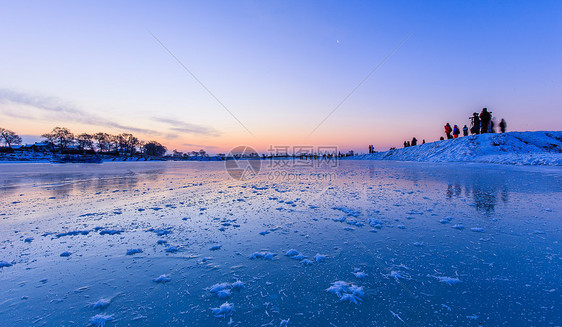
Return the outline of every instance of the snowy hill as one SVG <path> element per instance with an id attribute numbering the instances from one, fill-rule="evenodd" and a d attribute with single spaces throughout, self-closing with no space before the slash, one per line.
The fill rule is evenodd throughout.
<path id="1" fill-rule="evenodd" d="M 350 157 L 350 159 L 367 160 L 421 161 L 428 162 L 473 162 L 527 165 L 547 165 L 562 166 L 562 131 L 544 132 L 512 132 L 501 134 L 491 134 L 474 135 L 450 140 L 446 140 L 388 151 Z"/>

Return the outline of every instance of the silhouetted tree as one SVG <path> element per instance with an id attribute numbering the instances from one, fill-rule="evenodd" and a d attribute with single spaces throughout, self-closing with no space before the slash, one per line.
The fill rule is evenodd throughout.
<path id="1" fill-rule="evenodd" d="M 139 148 L 139 152 L 140 150 L 141 154 L 145 154 L 145 151 L 144 146 L 145 146 L 147 142 L 145 141 L 139 140 L 137 145 Z"/>
<path id="2" fill-rule="evenodd" d="M 10 146 L 17 144 L 21 144 L 22 140 L 20 136 L 18 136 L 15 132 L 0 127 L 0 140 L 3 139 L 5 144 L 11 149 L 12 147 Z"/>
<path id="3" fill-rule="evenodd" d="M 167 148 L 158 142 L 154 141 L 148 141 L 144 146 L 144 151 L 146 155 L 153 156 L 162 156 L 166 153 L 167 149 Z"/>
<path id="4" fill-rule="evenodd" d="M 137 146 L 139 145 L 139 140 L 131 134 L 127 133 L 123 133 L 117 136 L 117 141 L 119 145 L 119 151 L 124 154 L 133 155 L 135 151 Z"/>
<path id="5" fill-rule="evenodd" d="M 109 151 L 110 145 L 110 135 L 106 133 L 100 132 L 93 135 L 93 139 L 97 141 L 97 145 L 100 152 L 105 152 Z"/>
<path id="6" fill-rule="evenodd" d="M 43 134 L 42 137 L 46 138 L 50 142 L 59 147 L 61 152 L 74 142 L 74 134 L 70 132 L 67 128 L 56 127 L 49 133 Z"/>
<path id="7" fill-rule="evenodd" d="M 93 147 L 93 136 L 89 134 L 85 133 L 84 133 L 77 136 L 76 137 L 76 141 L 78 145 L 80 151 L 84 151 L 86 147 L 87 148 L 92 149 Z"/>
<path id="8" fill-rule="evenodd" d="M 109 151 L 114 152 L 119 152 L 120 144 L 120 138 L 118 135 L 114 135 L 108 134 L 109 136 L 109 142 L 110 146 L 109 147 Z"/>

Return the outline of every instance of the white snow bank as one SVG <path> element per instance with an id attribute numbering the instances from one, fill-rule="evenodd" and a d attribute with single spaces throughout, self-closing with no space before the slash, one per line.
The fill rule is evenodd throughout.
<path id="1" fill-rule="evenodd" d="M 500 134 L 491 133 L 461 137 L 455 139 L 439 141 L 403 148 L 370 154 L 349 157 L 346 159 L 367 160 L 421 161 L 426 162 L 473 162 L 522 165 L 545 165 L 562 166 L 562 131 L 541 132 L 512 132 Z"/>

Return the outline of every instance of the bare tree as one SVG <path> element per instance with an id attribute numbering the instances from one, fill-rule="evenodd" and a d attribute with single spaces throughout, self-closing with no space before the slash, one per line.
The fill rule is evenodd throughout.
<path id="1" fill-rule="evenodd" d="M 139 140 L 136 137 L 129 133 L 123 133 L 121 134 L 116 136 L 116 140 L 119 146 L 119 152 L 123 154 L 129 155 L 133 155 L 136 150 L 136 148 L 139 144 Z"/>
<path id="2" fill-rule="evenodd" d="M 84 133 L 77 136 L 76 137 L 76 141 L 78 145 L 80 151 L 84 151 L 86 147 L 87 148 L 92 149 L 93 145 L 93 136 L 89 134 L 85 133 Z"/>
<path id="3" fill-rule="evenodd" d="M 21 144 L 22 140 L 20 136 L 18 136 L 15 132 L 0 127 L 0 140 L 3 139 L 5 144 L 11 149 L 13 144 Z"/>
<path id="4" fill-rule="evenodd" d="M 145 150 L 144 146 L 145 146 L 147 142 L 145 141 L 139 140 L 137 145 L 139 148 L 139 150 L 141 154 L 145 154 Z"/>
<path id="5" fill-rule="evenodd" d="M 118 153 L 120 148 L 120 139 L 118 135 L 114 135 L 108 134 L 109 136 L 109 151 Z"/>
<path id="6" fill-rule="evenodd" d="M 43 134 L 42 137 L 46 138 L 50 142 L 58 146 L 61 152 L 74 142 L 74 134 L 70 132 L 67 128 L 56 127 L 49 133 Z"/>
<path id="7" fill-rule="evenodd" d="M 100 132 L 93 135 L 93 139 L 97 141 L 98 148 L 100 152 L 105 152 L 109 150 L 110 146 L 110 135 L 106 133 Z"/>
<path id="8" fill-rule="evenodd" d="M 136 148 L 139 144 L 140 143 L 138 138 L 137 138 L 131 134 L 122 134 L 123 138 L 124 137 L 127 150 L 127 152 L 129 155 L 133 155 L 135 153 L 136 149 Z"/>

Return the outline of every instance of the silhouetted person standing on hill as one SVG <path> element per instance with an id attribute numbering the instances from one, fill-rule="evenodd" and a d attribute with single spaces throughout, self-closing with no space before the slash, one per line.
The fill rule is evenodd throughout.
<path id="1" fill-rule="evenodd" d="M 460 133 L 460 131 L 457 125 L 454 125 L 453 132 L 453 136 L 454 138 L 458 138 L 458 137 Z"/>
<path id="2" fill-rule="evenodd" d="M 506 132 L 506 128 L 507 126 L 506 121 L 502 118 L 499 124 L 500 129 L 501 133 L 505 133 Z"/>
<path id="3" fill-rule="evenodd" d="M 422 141 L 422 144 L 425 144 L 426 142 L 424 138 Z"/>
<path id="4" fill-rule="evenodd" d="M 492 118 L 491 112 L 488 112 L 487 108 L 483 108 L 481 113 L 479 117 L 481 122 L 481 133 L 486 133 L 489 131 L 488 128 L 491 121 L 491 116 Z"/>
<path id="5" fill-rule="evenodd" d="M 479 134 L 480 132 L 480 120 L 479 116 L 477 112 L 475 112 L 472 117 L 470 117 L 472 123 L 471 132 L 473 134 Z"/>
<path id="6" fill-rule="evenodd" d="M 467 126 L 468 125 L 464 125 L 463 130 L 463 136 L 465 137 L 469 135 L 469 130 Z"/>
<path id="7" fill-rule="evenodd" d="M 408 145 L 407 144 L 407 141 L 404 141 L 403 145 L 405 149 Z"/>
<path id="8" fill-rule="evenodd" d="M 447 137 L 447 139 L 452 139 L 451 133 L 452 131 L 452 129 L 449 123 L 447 123 L 444 128 L 445 128 L 445 132 Z"/>
<path id="9" fill-rule="evenodd" d="M 414 136 L 411 142 L 411 146 L 416 146 L 417 144 L 417 140 Z"/>

